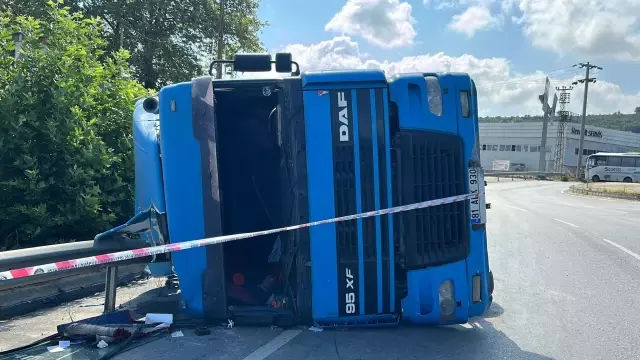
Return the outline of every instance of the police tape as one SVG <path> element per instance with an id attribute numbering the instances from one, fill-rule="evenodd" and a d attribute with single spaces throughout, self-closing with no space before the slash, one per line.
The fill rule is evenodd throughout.
<path id="1" fill-rule="evenodd" d="M 432 200 L 362 213 L 279 228 L 254 232 L 220 236 L 169 244 L 112 253 L 52 263 L 0 272 L 0 281 L 22 278 L 42 274 L 100 265 L 161 254 L 180 251 L 249 238 L 300 229 L 320 225 L 390 214 L 475 199 L 479 199 L 481 195 L 477 193 L 473 194 L 467 194 Z"/>

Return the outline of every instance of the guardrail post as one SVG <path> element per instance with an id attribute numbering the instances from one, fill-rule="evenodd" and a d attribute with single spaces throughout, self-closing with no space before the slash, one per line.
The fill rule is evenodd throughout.
<path id="1" fill-rule="evenodd" d="M 106 269 L 105 295 L 104 310 L 105 313 L 114 312 L 116 307 L 116 295 L 118 275 L 118 266 L 108 266 Z"/>

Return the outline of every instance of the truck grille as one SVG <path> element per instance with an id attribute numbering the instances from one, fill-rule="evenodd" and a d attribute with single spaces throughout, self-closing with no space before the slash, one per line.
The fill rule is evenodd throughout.
<path id="1" fill-rule="evenodd" d="M 462 139 L 458 136 L 440 133 L 421 131 L 400 131 L 394 139 L 394 199 L 403 205 L 441 198 L 464 194 L 466 182 Z M 454 262 L 465 258 L 469 252 L 468 202 L 464 201 L 405 212 L 397 213 L 394 220 L 395 232 L 399 242 L 400 259 L 404 258 L 407 269 L 419 269 Z"/>

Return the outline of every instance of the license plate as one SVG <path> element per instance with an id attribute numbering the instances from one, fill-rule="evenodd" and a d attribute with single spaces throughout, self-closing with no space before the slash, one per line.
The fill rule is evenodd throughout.
<path id="1" fill-rule="evenodd" d="M 472 194 L 481 194 L 484 187 L 484 182 L 481 169 L 479 168 L 473 167 L 469 169 L 469 192 Z M 486 209 L 483 209 L 484 202 L 480 199 L 470 199 L 470 219 L 472 223 L 477 224 L 481 224 L 485 223 L 485 213 Z"/>

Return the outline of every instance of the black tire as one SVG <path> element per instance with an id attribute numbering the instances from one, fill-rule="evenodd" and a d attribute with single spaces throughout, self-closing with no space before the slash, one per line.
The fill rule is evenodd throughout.
<path id="1" fill-rule="evenodd" d="M 632 179 L 629 177 L 625 177 L 623 180 L 623 182 L 628 183 L 632 183 Z"/>
<path id="2" fill-rule="evenodd" d="M 599 182 L 600 180 L 600 179 L 598 175 L 594 175 L 592 178 L 592 181 L 595 182 Z"/>
<path id="3" fill-rule="evenodd" d="M 494 279 L 492 271 L 490 271 L 489 274 L 488 287 L 488 291 L 491 296 L 493 295 L 494 289 Z"/>

